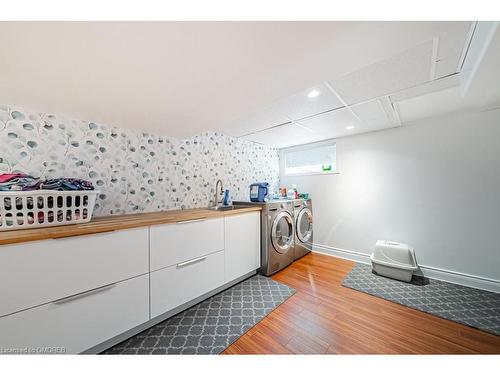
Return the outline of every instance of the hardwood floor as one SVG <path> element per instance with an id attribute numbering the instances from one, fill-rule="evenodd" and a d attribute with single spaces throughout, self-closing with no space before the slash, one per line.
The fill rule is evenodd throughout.
<path id="1" fill-rule="evenodd" d="M 329 256 L 312 253 L 307 255 L 271 278 L 297 289 L 296 293 L 229 347 L 225 350 L 224 354 L 419 354 L 433 354 L 500 353 L 500 337 L 400 305 L 341 286 L 342 280 L 356 263 Z"/>

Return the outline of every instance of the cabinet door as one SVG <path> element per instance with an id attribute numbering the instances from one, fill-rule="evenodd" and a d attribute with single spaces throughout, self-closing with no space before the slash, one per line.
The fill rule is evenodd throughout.
<path id="1" fill-rule="evenodd" d="M 122 333 L 147 321 L 149 317 L 149 275 L 144 275 L 103 287 L 64 299 L 56 301 L 0 318 L 0 347 L 7 349 L 16 350 L 27 348 L 28 353 L 40 354 L 52 352 L 46 350 L 58 350 L 54 353 L 79 353 Z"/>
<path id="2" fill-rule="evenodd" d="M 148 228 L 144 227 L 111 232 L 0 246 L 0 316 L 36 306 L 65 297 L 148 273 Z"/>
<path id="3" fill-rule="evenodd" d="M 226 282 L 231 281 L 250 272 L 254 271 L 260 267 L 260 212 L 252 212 L 239 215 L 229 216 L 225 217 L 225 274 Z"/>

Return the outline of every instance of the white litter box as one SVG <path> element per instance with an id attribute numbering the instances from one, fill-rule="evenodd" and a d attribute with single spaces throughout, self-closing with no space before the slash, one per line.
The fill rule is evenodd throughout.
<path id="1" fill-rule="evenodd" d="M 413 272 L 417 270 L 417 265 L 414 248 L 413 248 L 406 244 L 391 241 L 377 240 L 374 251 L 371 257 L 373 271 L 379 275 L 407 282 L 410 282 L 412 278 Z"/>

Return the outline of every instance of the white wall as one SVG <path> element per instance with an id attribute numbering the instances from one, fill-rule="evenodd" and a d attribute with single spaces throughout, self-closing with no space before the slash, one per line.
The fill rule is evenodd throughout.
<path id="1" fill-rule="evenodd" d="M 338 139 L 337 144 L 337 158 L 340 174 L 293 177 L 281 176 L 282 185 L 297 184 L 300 191 L 309 192 L 313 200 L 315 223 L 314 242 L 325 250 L 342 249 L 370 255 L 376 239 L 387 239 L 409 243 L 416 247 L 418 264 L 451 272 L 439 273 L 452 281 L 455 273 L 473 276 L 467 280 L 454 280 L 468 284 L 496 290 L 500 282 L 500 110 L 474 114 L 460 114 L 427 120 L 398 128 Z M 434 271 L 430 269 L 427 275 L 432 276 Z"/>

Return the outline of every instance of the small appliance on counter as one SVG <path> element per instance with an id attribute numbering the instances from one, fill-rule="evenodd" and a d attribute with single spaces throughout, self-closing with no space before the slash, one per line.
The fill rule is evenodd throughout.
<path id="1" fill-rule="evenodd" d="M 258 182 L 250 185 L 250 201 L 253 202 L 265 202 L 265 200 L 268 194 L 269 190 L 269 183 L 265 182 Z"/>

